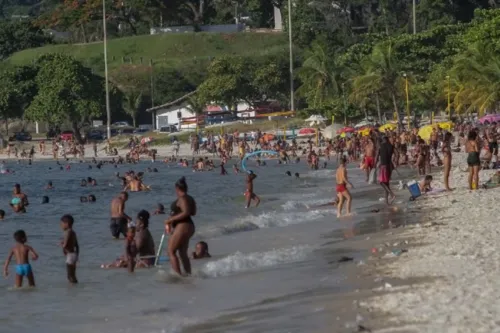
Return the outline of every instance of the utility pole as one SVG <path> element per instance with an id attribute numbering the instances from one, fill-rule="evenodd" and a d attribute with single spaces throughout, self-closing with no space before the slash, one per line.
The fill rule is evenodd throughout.
<path id="1" fill-rule="evenodd" d="M 107 140 L 111 139 L 111 124 L 110 103 L 109 96 L 108 73 L 107 50 L 107 38 L 106 15 L 106 9 L 105 0 L 102 0 L 103 10 L 103 34 L 104 54 L 105 76 L 105 85 L 106 103 L 107 125 Z"/>
<path id="2" fill-rule="evenodd" d="M 289 41 L 290 73 L 290 103 L 291 111 L 295 111 L 294 94 L 294 80 L 293 55 L 292 34 L 292 15 L 291 11 L 292 9 L 292 5 L 291 0 L 288 0 L 288 23 L 289 37 Z"/>

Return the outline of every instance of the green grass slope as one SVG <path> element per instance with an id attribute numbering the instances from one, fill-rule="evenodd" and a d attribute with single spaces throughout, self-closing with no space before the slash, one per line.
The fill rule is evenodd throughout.
<path id="1" fill-rule="evenodd" d="M 257 57 L 282 53 L 288 48 L 286 35 L 279 33 L 262 33 L 242 32 L 231 34 L 209 33 L 194 33 L 147 35 L 114 39 L 108 40 L 108 63 L 111 68 L 118 66 L 124 62 L 136 64 L 140 63 L 147 64 L 152 60 L 155 65 L 170 67 L 182 67 L 187 66 L 191 63 L 209 61 L 210 58 L 225 55 L 236 55 Z M 86 44 L 67 44 L 51 45 L 38 48 L 23 50 L 12 55 L 7 61 L 13 65 L 24 65 L 28 64 L 41 55 L 49 53 L 61 53 L 71 55 L 87 65 L 100 71 L 103 70 L 103 42 Z"/>

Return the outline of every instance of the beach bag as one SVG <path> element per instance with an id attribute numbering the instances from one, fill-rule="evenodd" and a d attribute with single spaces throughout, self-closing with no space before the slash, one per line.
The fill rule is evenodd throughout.
<path id="1" fill-rule="evenodd" d="M 376 167 L 370 171 L 368 183 L 371 184 L 377 184 L 377 180 L 378 168 Z"/>

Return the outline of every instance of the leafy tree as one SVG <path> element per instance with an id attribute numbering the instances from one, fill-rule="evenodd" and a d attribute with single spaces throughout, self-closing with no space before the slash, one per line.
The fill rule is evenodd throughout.
<path id="1" fill-rule="evenodd" d="M 127 114 L 131 116 L 133 122 L 133 126 L 136 127 L 137 116 L 143 105 L 144 97 L 148 95 L 150 96 L 151 88 L 151 67 L 142 65 L 132 65 L 126 64 L 119 67 L 110 74 L 111 80 L 121 91 L 124 97 L 124 103 L 123 107 Z"/>
<path id="2" fill-rule="evenodd" d="M 157 105 L 173 101 L 190 92 L 196 90 L 196 87 L 200 82 L 195 83 L 191 82 L 191 78 L 186 76 L 191 74 L 170 68 L 155 68 L 153 70 L 154 103 Z"/>
<path id="3" fill-rule="evenodd" d="M 78 141 L 82 142 L 80 129 L 94 117 L 99 117 L 102 113 L 104 104 L 104 83 L 102 78 L 93 74 L 91 70 L 71 57 L 60 54 L 48 54 L 39 58 L 35 64 L 38 70 L 35 80 L 37 85 L 38 92 L 25 113 L 26 118 L 35 121 L 45 121 L 51 124 L 60 125 L 66 121 L 70 123 Z"/>
<path id="4" fill-rule="evenodd" d="M 6 130 L 8 135 L 8 122 L 9 118 L 22 118 L 25 108 L 30 104 L 37 92 L 35 78 L 37 73 L 34 67 L 24 66 L 26 67 L 17 67 L 8 69 L 0 72 L 0 80 L 2 83 L 0 86 L 0 116 L 6 121 Z"/>
<path id="5" fill-rule="evenodd" d="M 0 60 L 4 59 L 16 52 L 25 49 L 43 46 L 51 41 L 50 37 L 46 37 L 40 29 L 35 27 L 28 21 L 22 21 L 18 22 L 10 21 L 0 21 Z"/>
<path id="6" fill-rule="evenodd" d="M 250 78 L 246 75 L 248 72 L 248 63 L 241 57 L 234 57 L 224 56 L 214 60 L 208 68 L 208 75 L 206 79 L 198 88 L 198 93 L 202 101 L 206 103 L 220 103 L 227 106 L 235 112 L 237 103 L 242 100 L 248 100 L 248 96 L 254 96 L 253 88 L 250 83 Z"/>

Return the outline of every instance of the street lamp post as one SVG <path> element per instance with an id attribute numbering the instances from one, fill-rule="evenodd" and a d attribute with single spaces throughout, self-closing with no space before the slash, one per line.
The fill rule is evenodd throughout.
<path id="1" fill-rule="evenodd" d="M 110 105 L 109 92 L 108 77 L 108 73 L 107 50 L 107 38 L 106 15 L 106 9 L 105 0 L 102 1 L 103 8 L 103 33 L 104 55 L 105 78 L 106 109 L 107 121 L 107 139 L 109 140 L 111 137 L 111 124 Z"/>
<path id="2" fill-rule="evenodd" d="M 292 4 L 291 0 L 288 0 L 288 20 L 289 42 L 289 54 L 290 60 L 289 58 L 290 64 L 290 103 L 291 111 L 295 111 L 294 94 L 294 75 L 293 70 L 294 72 L 293 63 L 293 55 L 292 34 L 292 16 L 291 12 L 292 8 L 291 6 Z"/>
<path id="3" fill-rule="evenodd" d="M 448 120 L 451 120 L 451 99 L 450 82 L 450 77 L 449 75 L 445 78 L 447 78 L 448 91 L 447 95 L 448 101 L 448 108 L 447 106 L 448 112 Z"/>
<path id="4" fill-rule="evenodd" d="M 406 105 L 408 129 L 411 129 L 411 124 L 410 109 L 409 90 L 408 76 L 405 72 L 403 75 L 405 79 L 405 83 L 406 101 Z"/>
<path id="5" fill-rule="evenodd" d="M 413 34 L 416 34 L 416 29 L 417 31 L 416 26 L 416 0 L 413 0 L 412 16 L 413 22 Z"/>

